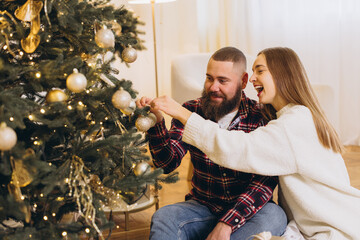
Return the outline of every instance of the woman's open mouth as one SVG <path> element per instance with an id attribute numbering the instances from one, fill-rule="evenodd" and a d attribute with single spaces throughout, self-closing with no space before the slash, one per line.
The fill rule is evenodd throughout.
<path id="1" fill-rule="evenodd" d="M 257 96 L 259 97 L 259 96 L 263 90 L 265 88 L 262 86 L 256 85 L 258 86 L 254 86 L 255 90 L 258 92 Z"/>

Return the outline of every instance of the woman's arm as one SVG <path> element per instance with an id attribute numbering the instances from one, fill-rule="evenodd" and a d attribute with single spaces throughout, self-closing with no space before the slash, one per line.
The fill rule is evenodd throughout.
<path id="1" fill-rule="evenodd" d="M 150 105 L 153 111 L 161 111 L 174 118 L 178 120 L 183 124 L 185 125 L 187 120 L 190 116 L 192 112 L 182 106 L 173 99 L 167 96 L 160 96 L 162 97 L 154 98 Z"/>
<path id="2" fill-rule="evenodd" d="M 165 96 L 153 100 L 151 105 L 155 110 L 160 110 L 185 124 L 185 128 L 182 140 L 185 142 L 198 148 L 202 151 L 214 162 L 222 166 L 236 170 L 246 172 L 272 176 L 290 174 L 296 172 L 297 168 L 294 154 L 288 137 L 283 125 L 280 121 L 272 121 L 265 127 L 261 127 L 249 133 L 238 131 L 228 131 L 224 129 L 220 129 L 216 123 L 204 119 L 195 113 L 192 113 L 186 109 L 169 97 Z"/>

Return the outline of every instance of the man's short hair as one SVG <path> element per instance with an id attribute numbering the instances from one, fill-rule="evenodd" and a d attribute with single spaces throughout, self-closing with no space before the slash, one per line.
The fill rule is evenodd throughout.
<path id="1" fill-rule="evenodd" d="M 210 58 L 216 61 L 229 61 L 235 63 L 239 63 L 244 65 L 244 71 L 246 71 L 246 58 L 243 52 L 238 49 L 234 47 L 223 47 L 215 52 Z"/>

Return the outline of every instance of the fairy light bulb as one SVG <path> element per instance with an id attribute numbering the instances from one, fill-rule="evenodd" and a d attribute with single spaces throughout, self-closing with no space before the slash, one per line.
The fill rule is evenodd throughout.
<path id="1" fill-rule="evenodd" d="M 63 232 L 62 233 L 63 238 L 64 237 L 67 236 L 67 232 L 65 231 Z"/>
<path id="2" fill-rule="evenodd" d="M 43 115 L 45 113 L 45 109 L 40 109 L 40 111 Z"/>
<path id="3" fill-rule="evenodd" d="M 47 218 L 49 217 L 45 216 L 42 218 L 46 221 L 49 219 Z"/>
<path id="4" fill-rule="evenodd" d="M 28 117 L 30 121 L 31 119 L 31 121 L 34 120 L 34 117 L 31 113 Z"/>
<path id="5" fill-rule="evenodd" d="M 11 117 L 9 119 L 11 122 L 15 120 L 13 119 L 15 118 Z"/>
<path id="6" fill-rule="evenodd" d="M 36 78 L 40 78 L 41 77 L 41 73 L 39 72 L 38 71 L 35 75 Z"/>
<path id="7" fill-rule="evenodd" d="M 67 108 L 70 110 L 72 110 L 72 106 L 70 105 L 69 104 Z"/>
<path id="8" fill-rule="evenodd" d="M 88 228 L 86 228 L 85 231 L 86 233 L 90 233 L 90 229 Z"/>

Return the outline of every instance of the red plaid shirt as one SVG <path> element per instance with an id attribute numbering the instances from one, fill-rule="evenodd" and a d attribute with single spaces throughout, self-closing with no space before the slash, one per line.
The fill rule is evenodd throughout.
<path id="1" fill-rule="evenodd" d="M 224 222 L 231 226 L 233 232 L 239 228 L 266 204 L 272 197 L 273 191 L 278 182 L 277 177 L 269 177 L 236 171 L 222 167 L 214 163 L 202 152 L 198 149 L 183 142 L 182 137 L 184 126 L 179 121 L 172 119 L 171 130 L 167 130 L 164 121 L 156 125 L 148 131 L 150 150 L 153 158 L 154 165 L 164 169 L 164 173 L 169 173 L 176 169 L 180 164 L 185 154 L 189 151 L 191 156 L 191 160 L 194 166 L 194 171 L 192 179 L 192 189 L 186 198 L 196 200 L 207 206 L 211 211 L 219 217 L 219 221 Z M 238 111 L 227 130 L 241 130 L 245 132 L 249 132 L 254 130 L 260 126 L 264 126 L 264 121 L 259 110 L 258 104 L 254 101 L 246 97 L 243 92 L 240 106 Z M 184 107 L 191 111 L 203 116 L 201 108 L 201 98 L 195 100 L 189 101 L 183 104 Z"/>

